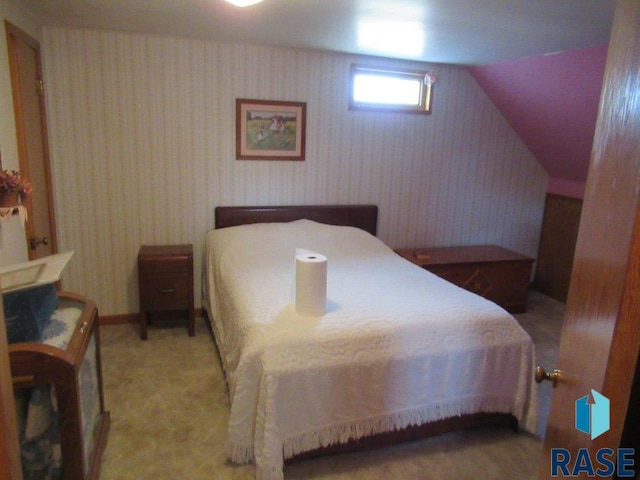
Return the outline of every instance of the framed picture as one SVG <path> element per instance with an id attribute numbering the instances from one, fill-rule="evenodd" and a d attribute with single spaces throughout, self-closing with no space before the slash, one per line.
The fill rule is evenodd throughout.
<path id="1" fill-rule="evenodd" d="M 272 101 L 244 99 L 236 99 L 236 159 L 241 160 L 282 160 L 305 161 L 306 103 L 298 102 Z"/>

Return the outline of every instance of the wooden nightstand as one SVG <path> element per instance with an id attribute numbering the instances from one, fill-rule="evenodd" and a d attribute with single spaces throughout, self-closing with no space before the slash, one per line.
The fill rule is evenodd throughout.
<path id="1" fill-rule="evenodd" d="M 143 245 L 140 249 L 138 255 L 138 270 L 140 301 L 140 333 L 142 341 L 147 339 L 148 312 L 186 310 L 188 318 L 188 333 L 190 337 L 195 334 L 194 319 L 193 264 L 193 250 L 192 245 Z"/>
<path id="2" fill-rule="evenodd" d="M 525 312 L 532 266 L 534 259 L 498 246 L 491 245 L 446 247 L 407 249 L 395 250 L 399 255 L 448 281 L 484 297 L 496 303 L 512 313 L 520 313 Z"/>

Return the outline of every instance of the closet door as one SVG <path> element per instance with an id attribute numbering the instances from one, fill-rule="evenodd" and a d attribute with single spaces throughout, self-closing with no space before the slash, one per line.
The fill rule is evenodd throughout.
<path id="1" fill-rule="evenodd" d="M 46 119 L 44 89 L 40 57 L 40 48 L 37 41 L 10 23 L 5 21 L 9 54 L 12 92 L 18 144 L 19 170 L 32 182 L 33 192 L 27 199 L 25 205 L 28 211 L 29 219 L 25 226 L 28 255 L 30 260 L 57 253 L 57 240 L 56 236 Z"/>

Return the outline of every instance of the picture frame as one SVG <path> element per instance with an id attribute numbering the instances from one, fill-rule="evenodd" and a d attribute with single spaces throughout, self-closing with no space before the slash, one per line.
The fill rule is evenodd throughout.
<path id="1" fill-rule="evenodd" d="M 306 103 L 301 102 L 277 101 L 237 98 L 236 103 L 236 160 L 280 160 L 305 161 L 306 113 Z"/>

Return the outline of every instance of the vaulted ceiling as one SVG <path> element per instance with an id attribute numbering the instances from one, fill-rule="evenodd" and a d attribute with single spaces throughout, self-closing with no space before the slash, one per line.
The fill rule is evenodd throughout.
<path id="1" fill-rule="evenodd" d="M 607 53 L 607 44 L 550 55 L 531 57 L 470 68 L 471 73 L 551 177 L 576 182 L 586 182 L 589 163 L 598 110 Z"/>

